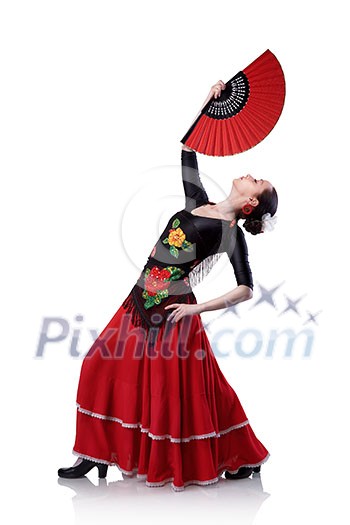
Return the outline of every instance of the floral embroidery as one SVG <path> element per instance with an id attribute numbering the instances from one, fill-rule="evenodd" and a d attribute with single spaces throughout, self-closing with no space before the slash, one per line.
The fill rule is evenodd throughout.
<path id="1" fill-rule="evenodd" d="M 162 299 L 166 298 L 169 294 L 168 289 L 171 281 L 178 280 L 185 271 L 177 267 L 171 266 L 164 268 L 160 268 L 154 265 L 151 269 L 147 268 L 145 272 L 144 286 L 145 288 L 141 296 L 146 300 L 143 306 L 147 309 L 153 306 L 160 303 Z"/>
<path id="2" fill-rule="evenodd" d="M 169 251 L 174 257 L 178 258 L 179 254 L 179 247 L 185 251 L 189 252 L 193 251 L 193 246 L 191 242 L 186 239 L 186 235 L 183 230 L 179 226 L 181 221 L 177 218 L 175 218 L 172 224 L 172 228 L 169 231 L 169 236 L 162 241 L 165 244 L 169 244 Z"/>
<path id="3" fill-rule="evenodd" d="M 169 245 L 173 245 L 177 247 L 181 247 L 186 237 L 186 235 L 185 234 L 181 228 L 176 228 L 175 230 L 171 229 L 169 234 L 168 241 Z"/>

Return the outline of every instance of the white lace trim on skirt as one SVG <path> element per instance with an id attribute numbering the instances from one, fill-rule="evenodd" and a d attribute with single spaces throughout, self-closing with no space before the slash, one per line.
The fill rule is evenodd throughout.
<path id="1" fill-rule="evenodd" d="M 269 458 L 270 457 L 270 453 L 268 453 L 266 457 L 261 461 L 257 463 L 253 464 L 247 464 L 239 465 L 241 466 L 237 469 L 233 471 L 226 469 L 228 468 L 223 469 L 225 470 L 232 474 L 236 474 L 242 466 L 243 467 L 250 467 L 252 468 L 257 467 L 261 465 L 266 462 Z"/>
<path id="2" fill-rule="evenodd" d="M 122 427 L 129 428 L 140 428 L 141 432 L 146 433 L 153 439 L 156 440 L 170 439 L 171 442 L 175 443 L 188 442 L 195 439 L 204 439 L 208 438 L 213 437 L 217 438 L 233 430 L 241 428 L 249 424 L 249 419 L 243 422 L 229 427 L 229 428 L 222 430 L 217 433 L 214 431 L 210 433 L 206 434 L 198 435 L 194 435 L 183 438 L 179 438 L 173 437 L 169 434 L 163 435 L 156 435 L 150 432 L 149 429 L 142 427 L 142 423 L 126 423 L 119 418 L 104 415 L 87 410 L 82 408 L 79 403 L 76 403 L 78 411 L 87 415 L 100 419 L 112 421 L 120 423 Z"/>
<path id="3" fill-rule="evenodd" d="M 147 474 L 137 474 L 138 467 L 130 471 L 123 469 L 115 462 L 111 462 L 103 460 L 79 453 L 73 449 L 72 451 L 73 455 L 99 463 L 106 464 L 109 466 L 115 466 L 124 474 L 128 476 L 133 477 L 136 473 L 136 478 L 141 481 L 145 481 L 146 486 L 151 487 L 161 487 L 170 482 L 171 482 L 171 486 L 174 491 L 183 491 L 186 486 L 191 485 L 199 485 L 203 486 L 213 484 L 218 482 L 226 468 L 222 468 L 222 464 L 219 468 L 218 476 L 212 479 L 203 481 L 199 480 L 193 480 L 187 481 L 181 486 L 177 486 L 173 484 L 174 477 L 168 478 L 159 482 L 151 482 L 147 481 Z M 257 463 L 253 464 L 248 464 L 242 465 L 238 468 L 245 467 L 256 467 L 262 465 L 269 459 L 270 456 L 269 452 L 266 457 L 261 461 Z M 233 473 L 237 473 L 239 469 L 227 472 Z"/>

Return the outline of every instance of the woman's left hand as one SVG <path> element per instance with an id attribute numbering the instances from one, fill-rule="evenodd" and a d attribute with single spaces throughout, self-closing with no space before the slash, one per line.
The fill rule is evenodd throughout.
<path id="1" fill-rule="evenodd" d="M 180 320 L 183 317 L 187 315 L 192 315 L 199 314 L 200 312 L 200 306 L 197 304 L 186 304 L 175 303 L 165 306 L 164 310 L 168 309 L 173 308 L 173 310 L 167 318 L 167 321 L 176 322 Z"/>

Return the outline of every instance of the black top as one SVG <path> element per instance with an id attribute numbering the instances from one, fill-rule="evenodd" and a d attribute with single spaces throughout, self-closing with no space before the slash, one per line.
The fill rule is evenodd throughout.
<path id="1" fill-rule="evenodd" d="M 164 230 L 157 241 L 133 289 L 133 298 L 137 305 L 141 315 L 149 321 L 151 312 L 158 312 L 163 318 L 165 313 L 163 307 L 171 302 L 196 302 L 190 284 L 189 273 L 205 259 L 216 254 L 226 252 L 233 267 L 237 285 L 245 285 L 253 289 L 252 275 L 249 263 L 247 246 L 242 229 L 237 225 L 230 227 L 230 221 L 217 218 L 206 217 L 192 214 L 191 211 L 207 203 L 211 203 L 203 186 L 199 174 L 196 153 L 191 151 L 182 150 L 181 159 L 183 184 L 185 195 L 185 208 L 177 212 L 171 216 Z M 124 306 L 131 306 L 132 300 L 124 301 Z"/>

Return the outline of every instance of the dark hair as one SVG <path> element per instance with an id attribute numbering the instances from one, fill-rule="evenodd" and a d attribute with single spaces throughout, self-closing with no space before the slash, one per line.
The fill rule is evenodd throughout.
<path id="1" fill-rule="evenodd" d="M 254 235 L 262 232 L 262 216 L 267 213 L 270 213 L 272 217 L 276 212 L 278 204 L 278 196 L 276 191 L 273 186 L 272 190 L 267 189 L 262 192 L 257 198 L 259 203 L 253 210 L 249 215 L 245 215 L 243 210 L 239 218 L 245 219 L 243 225 L 244 229 Z"/>

